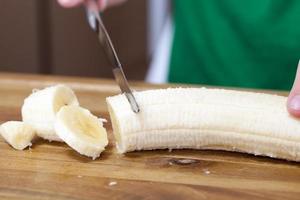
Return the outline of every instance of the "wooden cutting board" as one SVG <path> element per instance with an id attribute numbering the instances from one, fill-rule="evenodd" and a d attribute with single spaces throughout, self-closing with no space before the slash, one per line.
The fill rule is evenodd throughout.
<path id="1" fill-rule="evenodd" d="M 29 149 L 22 151 L 13 150 L 1 137 L 0 142 L 0 199 L 53 199 L 57 200 L 70 199 L 170 199 L 270 199 L 300 199 L 300 163 L 290 162 L 238 153 L 234 153 L 219 151 L 175 150 L 133 152 L 123 155 L 116 154 L 110 123 L 105 124 L 109 131 L 110 144 L 106 151 L 102 154 L 100 159 L 94 160 L 81 156 L 70 148 L 66 144 L 39 140 Z M 82 106 L 91 110 L 94 114 L 109 119 L 105 103 L 105 97 L 116 94 L 120 91 L 112 80 L 74 78 L 0 73 L 0 121 L 21 120 L 20 110 L 23 100 L 34 88 L 39 88 L 58 83 L 65 83 L 72 87 L 78 96 Z M 133 83 L 135 90 L 163 87 L 168 87 L 164 85 L 157 86 L 140 83 Z"/>

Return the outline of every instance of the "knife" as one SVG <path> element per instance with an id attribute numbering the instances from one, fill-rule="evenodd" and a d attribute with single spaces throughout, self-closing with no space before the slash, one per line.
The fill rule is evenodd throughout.
<path id="1" fill-rule="evenodd" d="M 138 113 L 140 110 L 139 106 L 130 88 L 119 59 L 116 52 L 109 35 L 105 27 L 99 12 L 98 6 L 96 0 L 87 0 L 85 5 L 86 9 L 87 18 L 90 26 L 97 34 L 98 35 L 98 39 L 104 50 L 107 55 L 108 58 L 112 65 L 112 70 L 116 81 L 120 88 L 122 93 L 124 93 L 132 108 L 133 112 Z"/>

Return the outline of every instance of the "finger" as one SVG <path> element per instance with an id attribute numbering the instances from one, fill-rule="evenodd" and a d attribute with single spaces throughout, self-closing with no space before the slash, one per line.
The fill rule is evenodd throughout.
<path id="1" fill-rule="evenodd" d="M 77 6 L 83 3 L 85 1 L 83 0 L 58 0 L 58 2 L 61 6 L 66 7 L 72 7 Z"/>
<path id="2" fill-rule="evenodd" d="M 108 0 L 98 0 L 98 6 L 101 11 L 103 11 L 107 6 Z"/>
<path id="3" fill-rule="evenodd" d="M 300 119 L 300 61 L 299 59 L 298 67 L 295 80 L 293 86 L 289 95 L 287 104 L 287 108 L 290 114 L 291 114 L 296 117 L 299 117 Z"/>

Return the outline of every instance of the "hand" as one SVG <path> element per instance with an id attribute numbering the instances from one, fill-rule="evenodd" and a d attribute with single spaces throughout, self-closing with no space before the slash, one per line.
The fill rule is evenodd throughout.
<path id="1" fill-rule="evenodd" d="M 299 60 L 298 67 L 294 84 L 289 95 L 287 105 L 287 110 L 288 108 L 289 113 L 296 117 L 300 118 L 300 62 Z"/>
<path id="2" fill-rule="evenodd" d="M 126 1 L 127 0 L 97 0 L 98 4 L 100 10 L 102 11 L 106 8 L 112 6 L 117 5 Z M 64 7 L 73 7 L 83 4 L 85 0 L 58 0 L 59 4 L 63 6 Z"/>

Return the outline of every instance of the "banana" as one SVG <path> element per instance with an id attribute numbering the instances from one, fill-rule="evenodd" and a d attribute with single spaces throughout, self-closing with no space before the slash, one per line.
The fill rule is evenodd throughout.
<path id="1" fill-rule="evenodd" d="M 63 106 L 57 114 L 55 124 L 55 130 L 58 136 L 64 141 L 72 148 L 81 154 L 95 159 L 100 156 L 100 153 L 104 150 L 108 143 L 107 134 L 106 130 L 103 126 L 102 120 L 91 114 L 89 110 L 82 108 L 78 106 Z"/>
<path id="2" fill-rule="evenodd" d="M 118 152 L 123 153 L 138 150 L 167 149 L 207 149 L 243 152 L 256 155 L 260 155 L 296 161 L 300 161 L 300 123 L 299 119 L 293 118 L 286 110 L 286 97 L 267 94 L 217 89 L 195 88 L 177 88 L 173 89 L 167 89 L 143 91 L 134 93 L 141 110 L 137 115 L 132 110 L 124 94 L 106 98 L 107 102 L 117 146 Z"/>
<path id="3" fill-rule="evenodd" d="M 18 150 L 22 150 L 26 148 L 27 147 L 32 145 L 31 141 L 35 136 L 35 132 L 33 128 L 29 125 L 23 122 L 17 121 L 8 121 L 10 122 L 3 123 L 0 128 L 0 132 L 2 136 L 6 141 L 8 143 L 14 148 Z"/>
<path id="4" fill-rule="evenodd" d="M 50 141 L 62 141 L 56 134 L 54 130 L 54 123 L 56 114 L 62 106 L 67 105 L 74 105 L 78 106 L 79 104 L 77 98 L 72 90 L 68 87 L 64 85 L 55 85 L 32 93 L 30 96 L 25 99 L 22 108 L 22 117 L 23 121 L 27 123 L 33 127 L 36 131 L 38 136 L 39 136 Z"/>

